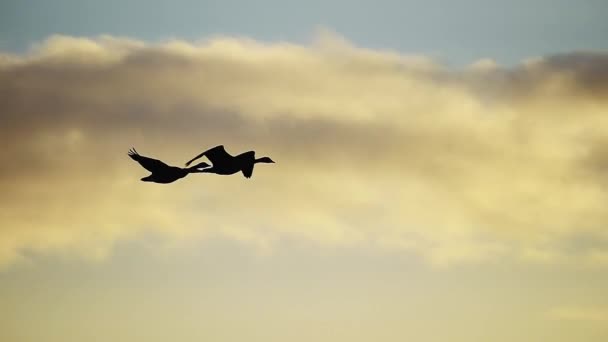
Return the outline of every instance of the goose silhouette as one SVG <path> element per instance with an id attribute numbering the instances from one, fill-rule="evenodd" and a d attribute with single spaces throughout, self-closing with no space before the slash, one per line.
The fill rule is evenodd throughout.
<path id="1" fill-rule="evenodd" d="M 194 161 L 204 156 L 208 158 L 212 162 L 212 167 L 201 170 L 198 172 L 205 173 L 214 173 L 220 175 L 231 175 L 240 172 L 248 179 L 252 176 L 254 165 L 257 163 L 275 163 L 270 157 L 255 158 L 255 151 L 250 151 L 234 156 L 230 155 L 225 149 L 223 145 L 219 145 L 208 150 L 200 154 L 186 163 L 187 167 Z"/>
<path id="2" fill-rule="evenodd" d="M 200 173 L 202 168 L 210 166 L 210 165 L 204 162 L 198 164 L 192 167 L 184 168 L 170 166 L 161 161 L 140 155 L 134 148 L 129 150 L 128 154 L 131 158 L 139 163 L 142 167 L 151 172 L 149 176 L 140 179 L 141 181 L 148 182 L 152 182 L 164 184 L 171 183 L 186 176 L 191 173 Z"/>

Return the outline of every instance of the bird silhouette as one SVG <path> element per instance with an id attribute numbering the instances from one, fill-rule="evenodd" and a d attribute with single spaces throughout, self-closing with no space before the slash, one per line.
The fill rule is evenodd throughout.
<path id="1" fill-rule="evenodd" d="M 234 156 L 230 155 L 225 149 L 223 145 L 219 145 L 208 150 L 200 154 L 186 163 L 187 167 L 194 161 L 204 156 L 208 158 L 212 165 L 213 166 L 199 171 L 203 173 L 213 173 L 221 175 L 231 175 L 240 172 L 248 179 L 252 176 L 254 165 L 257 163 L 276 163 L 268 157 L 255 158 L 255 151 L 250 151 Z"/>
<path id="2" fill-rule="evenodd" d="M 170 166 L 161 161 L 140 155 L 134 148 L 129 150 L 128 154 L 131 158 L 139 163 L 142 167 L 151 172 L 149 176 L 140 179 L 145 182 L 152 182 L 165 184 L 170 183 L 182 178 L 191 173 L 200 173 L 202 168 L 211 166 L 205 162 L 200 163 L 192 167 L 184 168 Z"/>

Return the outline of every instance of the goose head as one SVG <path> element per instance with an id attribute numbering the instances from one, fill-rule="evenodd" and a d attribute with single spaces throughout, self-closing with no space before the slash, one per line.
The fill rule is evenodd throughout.
<path id="1" fill-rule="evenodd" d="M 275 163 L 271 158 L 267 157 L 261 157 L 263 158 L 256 159 L 255 162 L 256 163 Z"/>
<path id="2" fill-rule="evenodd" d="M 211 165 L 205 162 L 202 162 L 192 166 L 185 169 L 183 169 L 189 172 L 193 172 L 200 171 L 200 170 L 211 166 Z"/>

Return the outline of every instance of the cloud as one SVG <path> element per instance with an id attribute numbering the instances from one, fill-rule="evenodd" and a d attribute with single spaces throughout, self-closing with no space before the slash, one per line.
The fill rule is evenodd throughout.
<path id="1" fill-rule="evenodd" d="M 485 59 L 463 70 L 452 70 L 425 57 L 357 48 L 327 33 L 309 46 L 223 37 L 201 42 L 171 41 L 155 44 L 114 37 L 84 38 L 53 36 L 24 55 L 4 54 L 0 61 L 0 163 L 0 262 L 7 264 L 35 253 L 69 253 L 102 259 L 116 241 L 152 231 L 173 239 L 223 235 L 267 249 L 284 237 L 307 239 L 326 245 L 364 245 L 416 254 L 433 263 L 480 262 L 505 257 L 528 261 L 604 264 L 608 238 L 604 228 L 608 222 L 606 187 L 607 83 L 605 75 L 608 53 L 586 52 L 538 58 L 509 69 Z M 255 149 L 259 155 L 269 155 L 279 163 L 257 167 L 252 179 L 195 175 L 168 186 L 145 184 L 138 180 L 147 173 L 124 154 L 133 145 L 142 153 L 177 166 L 216 144 L 225 144 L 230 153 Z M 581 236 L 599 242 L 595 245 L 569 243 Z"/>

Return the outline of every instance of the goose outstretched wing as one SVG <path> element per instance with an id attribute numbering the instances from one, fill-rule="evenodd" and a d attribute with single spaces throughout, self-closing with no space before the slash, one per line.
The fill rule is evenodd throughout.
<path id="1" fill-rule="evenodd" d="M 127 152 L 129 156 L 147 170 L 153 173 L 170 167 L 162 161 L 142 156 L 133 148 Z"/>
<path id="2" fill-rule="evenodd" d="M 234 157 L 228 153 L 226 151 L 223 145 L 219 145 L 212 148 L 200 154 L 186 163 L 186 166 L 188 166 L 194 161 L 204 156 L 208 158 L 213 164 L 224 164 L 228 163 L 233 160 Z"/>

